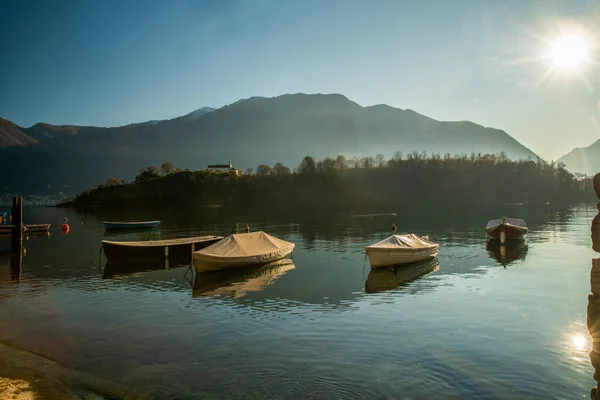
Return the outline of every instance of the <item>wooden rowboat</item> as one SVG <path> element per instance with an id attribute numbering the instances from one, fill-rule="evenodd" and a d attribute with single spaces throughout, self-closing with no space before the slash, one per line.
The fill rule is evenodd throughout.
<path id="1" fill-rule="evenodd" d="M 102 240 L 102 247 L 107 260 L 112 261 L 116 261 L 120 260 L 125 261 L 133 259 L 139 260 L 162 259 L 168 258 L 184 262 L 190 263 L 192 251 L 199 250 L 218 242 L 224 238 L 220 236 L 201 236 L 195 237 L 165 240 L 135 241 L 112 241 Z"/>
<path id="2" fill-rule="evenodd" d="M 28 233 L 41 233 L 48 232 L 51 226 L 50 224 L 27 224 L 23 226 L 23 232 Z M 0 234 L 12 234 L 13 228 L 14 230 L 14 225 L 0 225 Z"/>
<path id="3" fill-rule="evenodd" d="M 155 228 L 160 225 L 161 221 L 141 221 L 123 222 L 119 222 L 103 221 L 103 224 L 106 230 L 113 229 L 142 229 Z"/>
<path id="4" fill-rule="evenodd" d="M 524 240 L 525 236 L 528 232 L 528 228 L 524 220 L 520 219 L 504 217 L 500 219 L 491 220 L 487 223 L 486 230 L 486 239 L 491 240 L 497 240 L 503 243 L 507 241 L 517 241 Z"/>

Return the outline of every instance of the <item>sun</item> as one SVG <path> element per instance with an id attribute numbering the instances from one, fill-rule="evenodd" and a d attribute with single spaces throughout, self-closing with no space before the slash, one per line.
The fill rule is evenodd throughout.
<path id="1" fill-rule="evenodd" d="M 589 40 L 585 35 L 574 33 L 565 33 L 554 39 L 550 44 L 549 57 L 555 69 L 566 70 L 579 70 L 586 66 L 590 61 L 590 45 Z"/>

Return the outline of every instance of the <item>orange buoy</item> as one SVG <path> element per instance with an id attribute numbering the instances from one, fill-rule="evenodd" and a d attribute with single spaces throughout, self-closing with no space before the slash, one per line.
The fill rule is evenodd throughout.
<path id="1" fill-rule="evenodd" d="M 60 227 L 61 225 L 61 230 L 64 232 L 68 232 L 70 229 L 69 225 L 65 223 L 66 224 L 61 224 Z"/>

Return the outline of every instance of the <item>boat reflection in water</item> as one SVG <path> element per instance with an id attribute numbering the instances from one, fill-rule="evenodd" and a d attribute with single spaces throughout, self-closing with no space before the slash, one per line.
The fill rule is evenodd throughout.
<path id="1" fill-rule="evenodd" d="M 259 266 L 201 273 L 196 275 L 193 290 L 193 297 L 208 296 L 218 296 L 238 298 L 244 297 L 250 292 L 258 292 L 263 290 L 270 285 L 276 280 L 296 267 L 290 259 L 282 259 L 265 265 Z"/>
<path id="2" fill-rule="evenodd" d="M 171 261 L 168 259 L 157 259 L 122 261 L 118 261 L 108 260 L 106 263 L 102 272 L 102 278 L 105 279 L 117 278 L 121 276 L 140 274 L 151 271 L 166 270 L 182 267 L 189 267 L 189 263 L 188 265 L 176 263 Z"/>
<path id="3" fill-rule="evenodd" d="M 488 241 L 486 244 L 486 248 L 491 258 L 492 258 L 505 267 L 517 261 L 525 260 L 528 249 L 528 244 L 526 240 L 525 241 L 502 244 L 497 241 Z"/>
<path id="4" fill-rule="evenodd" d="M 371 269 L 365 283 L 365 293 L 376 293 L 384 291 L 400 289 L 400 287 L 413 281 L 423 276 L 439 269 L 439 262 L 437 258 L 427 260 L 416 263 L 393 267 L 387 267 Z"/>

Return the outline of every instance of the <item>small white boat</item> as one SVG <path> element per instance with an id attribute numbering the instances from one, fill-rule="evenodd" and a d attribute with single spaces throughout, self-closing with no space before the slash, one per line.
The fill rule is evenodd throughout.
<path id="1" fill-rule="evenodd" d="M 197 272 L 213 271 L 234 268 L 265 264 L 282 259 L 290 255 L 294 248 L 295 244 L 276 238 L 261 231 L 248 233 L 234 234 L 229 236 L 219 242 L 193 253 L 193 260 L 194 266 Z"/>
<path id="2" fill-rule="evenodd" d="M 408 264 L 426 260 L 436 256 L 439 250 L 439 244 L 429 241 L 428 237 L 421 237 L 414 234 L 405 234 L 401 235 L 393 235 L 375 244 L 365 247 L 366 252 L 369 258 L 371 268 Z"/>

